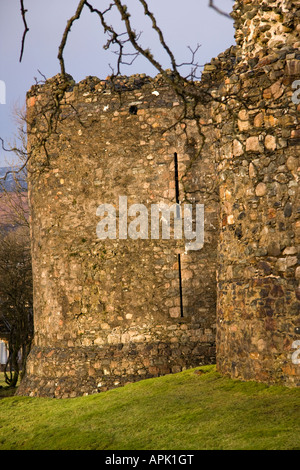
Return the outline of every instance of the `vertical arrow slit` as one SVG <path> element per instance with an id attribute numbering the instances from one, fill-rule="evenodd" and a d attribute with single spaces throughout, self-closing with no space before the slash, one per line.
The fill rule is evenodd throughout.
<path id="1" fill-rule="evenodd" d="M 174 164 L 175 182 L 175 186 L 176 204 L 179 204 L 179 189 L 178 168 L 178 157 L 176 151 L 174 154 Z M 183 302 L 182 285 L 181 264 L 181 256 L 178 252 L 178 269 L 179 283 L 180 303 L 180 316 L 183 317 Z M 176 212 L 177 217 L 180 217 L 180 210 L 179 206 L 177 206 Z"/>

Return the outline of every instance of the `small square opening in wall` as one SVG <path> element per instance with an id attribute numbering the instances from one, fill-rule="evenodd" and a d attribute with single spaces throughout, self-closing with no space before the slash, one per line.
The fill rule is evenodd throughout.
<path id="1" fill-rule="evenodd" d="M 137 106 L 135 105 L 131 105 L 129 108 L 129 113 L 133 115 L 136 115 L 138 110 Z"/>

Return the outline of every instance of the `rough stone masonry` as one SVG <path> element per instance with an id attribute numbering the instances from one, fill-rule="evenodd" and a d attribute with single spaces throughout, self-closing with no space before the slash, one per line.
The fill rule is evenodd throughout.
<path id="1" fill-rule="evenodd" d="M 300 339 L 299 292 L 299 157 L 300 131 L 296 84 L 300 77 L 299 3 L 294 1 L 236 1 L 233 11 L 237 44 L 205 65 L 201 81 L 196 86 L 211 99 L 198 101 L 191 116 L 182 114 L 185 105 L 160 75 L 154 78 L 143 76 L 121 77 L 112 81 L 89 77 L 77 84 L 58 75 L 41 85 L 34 85 L 27 94 L 28 148 L 30 155 L 29 178 L 34 286 L 35 340 L 28 362 L 27 373 L 17 393 L 35 396 L 70 397 L 104 390 L 138 380 L 215 362 L 220 372 L 235 378 L 296 386 L 300 383 L 300 369 L 295 352 Z M 185 251 L 183 240 L 101 239 L 96 238 L 97 206 L 108 202 L 118 208 L 118 196 L 127 196 L 129 204 L 139 203 L 147 206 L 161 202 L 174 204 L 178 189 L 180 202 L 205 204 L 205 246 L 199 251 Z M 178 163 L 178 188 L 174 179 L 175 155 Z"/>

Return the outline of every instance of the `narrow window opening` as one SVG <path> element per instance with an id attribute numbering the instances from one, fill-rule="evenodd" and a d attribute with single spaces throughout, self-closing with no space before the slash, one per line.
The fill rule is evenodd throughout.
<path id="1" fill-rule="evenodd" d="M 179 280 L 179 284 L 180 302 L 180 313 L 181 319 L 184 315 L 183 314 L 183 302 L 182 285 L 181 267 L 181 256 L 182 255 L 178 254 L 178 262 Z"/>
<path id="2" fill-rule="evenodd" d="M 178 254 L 178 270 L 179 284 L 180 306 L 180 313 L 181 319 L 184 315 L 183 314 L 183 300 L 182 285 L 181 264 L 181 256 L 182 255 Z M 174 170 L 175 182 L 175 186 L 176 204 L 179 204 L 179 188 L 178 167 L 178 157 L 176 151 L 174 154 Z M 180 217 L 180 209 L 178 205 L 176 210 L 177 212 L 177 217 Z"/>

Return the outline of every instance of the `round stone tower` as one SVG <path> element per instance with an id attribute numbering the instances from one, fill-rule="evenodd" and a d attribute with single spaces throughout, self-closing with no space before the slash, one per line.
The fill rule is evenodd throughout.
<path id="1" fill-rule="evenodd" d="M 218 280 L 217 363 L 219 371 L 237 378 L 290 385 L 300 385 L 299 349 L 300 345 L 299 286 L 300 275 L 299 258 L 299 167 L 300 126 L 299 122 L 300 100 L 300 61 L 299 48 L 300 44 L 299 1 L 261 1 L 245 0 L 236 2 L 233 14 L 235 21 L 237 45 L 236 51 L 237 63 L 234 72 L 226 80 L 228 104 L 223 114 L 223 120 L 231 123 L 222 128 L 222 147 L 219 164 L 221 212 L 222 226 L 219 247 Z"/>
<path id="2" fill-rule="evenodd" d="M 97 392 L 133 381 L 178 371 L 215 361 L 216 262 L 218 194 L 212 182 L 215 174 L 215 162 L 207 141 L 200 137 L 195 122 L 181 119 L 183 108 L 171 87 L 159 77 L 152 79 L 142 76 L 102 81 L 92 76 L 76 85 L 69 76 L 67 82 L 57 75 L 42 86 L 34 86 L 27 96 L 30 163 L 29 174 L 29 194 L 31 213 L 35 327 L 34 345 L 28 361 L 27 374 L 19 390 L 20 394 L 67 397 Z M 198 229 L 205 223 L 205 239 L 200 234 L 186 239 L 182 220 L 182 236 L 175 231 L 174 214 L 167 210 L 178 202 L 175 213 L 189 203 Z M 197 232 L 195 225 L 190 227 L 190 235 Z M 170 215 L 170 236 L 167 230 Z M 166 212 L 159 209 L 164 203 Z"/>

